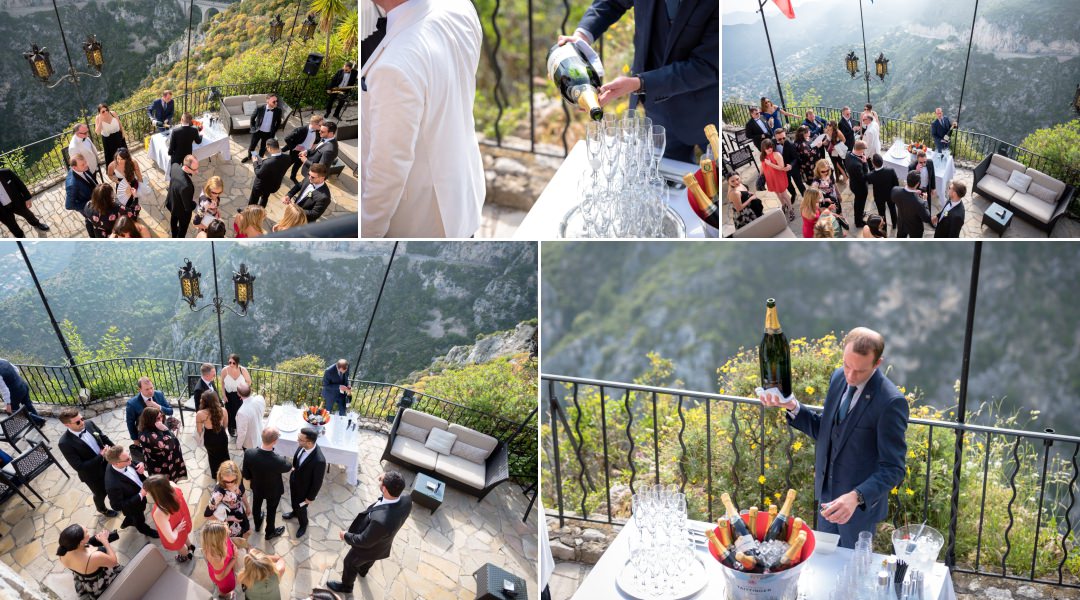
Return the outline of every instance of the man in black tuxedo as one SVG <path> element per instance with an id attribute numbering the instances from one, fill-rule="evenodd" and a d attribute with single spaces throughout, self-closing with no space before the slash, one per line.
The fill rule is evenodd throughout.
<path id="1" fill-rule="evenodd" d="M 411 497 L 404 495 L 405 482 L 402 476 L 394 471 L 388 471 L 379 476 L 381 497 L 357 516 L 350 526 L 348 532 L 339 532 L 339 537 L 349 545 L 350 549 L 344 560 L 342 582 L 328 581 L 326 586 L 335 592 L 344 593 L 351 593 L 356 576 L 365 577 L 373 564 L 378 560 L 390 557 L 393 540 L 410 515 L 412 506 Z"/>
<path id="2" fill-rule="evenodd" d="M 193 389 L 192 395 L 193 401 L 197 411 L 202 409 L 201 402 L 200 403 L 203 392 L 211 390 L 217 393 L 216 386 L 216 369 L 214 365 L 209 363 L 203 363 L 200 367 L 200 379 Z M 234 428 L 235 424 L 230 421 L 229 426 Z M 231 434 L 235 436 L 235 429 L 231 429 Z"/>
<path id="3" fill-rule="evenodd" d="M 912 170 L 907 176 L 905 189 L 898 187 L 893 189 L 891 196 L 898 212 L 898 225 L 897 238 L 923 238 L 923 223 L 931 223 L 931 217 L 928 211 L 927 204 L 921 196 L 918 189 L 919 181 L 919 174 Z"/>
<path id="4" fill-rule="evenodd" d="M 281 152 L 280 145 L 276 139 L 272 138 L 266 141 L 266 147 L 271 155 L 264 160 L 257 160 L 254 169 L 255 178 L 249 199 L 249 204 L 258 204 L 263 207 L 267 205 L 270 195 L 277 192 L 280 188 L 291 163 L 291 158 Z"/>
<path id="5" fill-rule="evenodd" d="M 193 117 L 190 113 L 184 113 L 181 118 L 181 124 L 174 128 L 169 137 L 169 155 L 171 164 L 182 164 L 185 157 L 192 154 L 194 144 L 201 143 L 203 140 L 199 129 L 192 125 Z"/>
<path id="6" fill-rule="evenodd" d="M 326 368 L 322 379 L 321 394 L 326 410 L 332 413 L 337 404 L 340 416 L 345 416 L 348 394 L 352 390 L 349 386 L 349 365 L 347 360 L 339 359 L 336 363 Z"/>
<path id="7" fill-rule="evenodd" d="M 180 164 L 171 164 L 169 186 L 166 197 L 166 207 L 170 212 L 170 230 L 172 238 L 185 238 L 192 219 L 192 214 L 195 208 L 195 186 L 191 177 L 199 171 L 199 160 L 194 155 L 187 155 Z"/>
<path id="8" fill-rule="evenodd" d="M 850 107 L 842 107 L 841 118 L 838 122 L 838 128 L 845 138 L 845 144 L 849 149 L 853 148 L 856 133 L 861 131 L 861 123 L 857 120 L 853 119 Z"/>
<path id="9" fill-rule="evenodd" d="M 320 126 L 320 133 L 321 141 L 316 144 L 314 148 L 300 153 L 300 159 L 304 164 L 301 172 L 304 177 L 308 176 L 309 169 L 315 164 L 322 164 L 328 169 L 332 167 L 338 155 L 338 144 L 335 136 L 337 127 L 336 122 L 324 121 Z"/>
<path id="10" fill-rule="evenodd" d="M 4 168 L 0 168 L 0 221 L 11 231 L 13 236 L 17 238 L 24 238 L 24 233 L 15 219 L 16 214 L 22 216 L 32 226 L 41 231 L 49 231 L 49 226 L 38 219 L 31 210 L 32 202 L 30 193 L 23 182 L 14 171 Z"/>
<path id="11" fill-rule="evenodd" d="M 145 468 L 143 463 L 133 466 L 129 452 L 121 446 L 111 446 L 104 455 L 110 466 L 105 471 L 105 486 L 111 505 L 120 509 L 125 516 L 120 528 L 133 526 L 140 532 L 147 536 L 155 539 L 159 537 L 158 533 L 148 525 L 145 519 L 146 499 L 147 492 L 143 488 Z"/>
<path id="12" fill-rule="evenodd" d="M 897 212 L 896 207 L 891 198 L 892 190 L 900 185 L 895 171 L 891 168 L 885 168 L 883 159 L 880 154 L 874 154 L 871 158 L 873 169 L 865 178 L 873 190 L 875 204 L 877 208 L 877 213 L 886 220 L 886 207 L 894 230 L 897 226 Z"/>
<path id="13" fill-rule="evenodd" d="M 244 157 L 241 162 L 246 163 L 255 158 L 261 157 L 266 151 L 266 142 L 274 137 L 282 122 L 282 110 L 278 104 L 278 98 L 276 94 L 269 94 L 267 98 L 266 104 L 258 107 L 252 115 L 250 125 L 251 138 L 248 150 L 249 155 Z M 258 153 L 254 152 L 256 147 L 260 145 Z"/>
<path id="14" fill-rule="evenodd" d="M 60 438 L 58 444 L 61 452 L 80 478 L 90 489 L 98 512 L 110 518 L 119 515 L 117 511 L 106 507 L 105 500 L 107 493 L 105 483 L 105 477 L 108 464 L 104 457 L 105 452 L 114 444 L 110 438 L 102 432 L 95 423 L 85 420 L 76 407 L 66 407 L 59 412 L 59 420 L 68 429 Z"/>
<path id="15" fill-rule="evenodd" d="M 334 93 L 329 92 L 334 88 L 342 88 L 355 86 L 357 82 L 357 74 L 354 70 L 354 66 L 352 62 L 346 62 L 340 70 L 336 72 L 329 83 L 326 87 L 329 97 L 325 111 L 324 118 L 330 118 L 331 110 L 336 100 L 337 106 L 333 116 L 339 120 L 345 106 L 346 106 L 351 95 L 351 92 L 345 91 Z"/>
<path id="16" fill-rule="evenodd" d="M 311 115 L 309 125 L 297 127 L 285 137 L 285 144 L 284 151 L 290 156 L 292 168 L 289 177 L 293 184 L 297 184 L 297 174 L 303 164 L 300 156 L 303 151 L 310 150 L 321 140 L 320 131 L 323 117 L 319 115 Z"/>
<path id="17" fill-rule="evenodd" d="M 860 230 L 864 225 L 864 219 L 865 205 L 868 194 L 867 177 L 869 173 L 866 154 L 866 142 L 859 140 L 854 143 L 852 151 L 845 156 L 845 166 L 850 182 L 850 188 L 854 195 L 854 211 L 855 227 Z"/>
<path id="18" fill-rule="evenodd" d="M 796 187 L 800 195 L 804 193 L 806 188 L 801 175 L 799 164 L 799 156 L 794 144 L 786 139 L 787 133 L 785 129 L 781 127 L 775 129 L 774 136 L 775 150 L 781 153 L 783 157 L 785 166 L 791 167 L 788 172 L 789 184 L 788 191 L 792 199 L 796 198 Z"/>
<path id="19" fill-rule="evenodd" d="M 938 107 L 935 111 L 936 118 L 931 125 L 931 132 L 934 142 L 936 151 L 940 152 L 949 147 L 949 137 L 956 126 L 948 117 L 944 116 L 942 108 Z"/>
<path id="20" fill-rule="evenodd" d="M 307 174 L 307 178 L 293 187 L 282 201 L 283 204 L 295 203 L 299 207 L 304 210 L 309 223 L 316 221 L 326 210 L 331 202 L 331 193 L 325 181 L 328 168 L 321 164 L 314 164 Z"/>
<path id="21" fill-rule="evenodd" d="M 940 213 L 932 218 L 932 223 L 936 228 L 933 238 L 959 238 L 965 221 L 965 210 L 963 198 L 967 190 L 965 185 L 958 181 L 952 181 L 947 187 L 947 200 Z"/>
<path id="22" fill-rule="evenodd" d="M 745 125 L 745 133 L 752 141 L 755 148 L 760 150 L 761 142 L 769 136 L 770 128 L 761 117 L 759 108 L 751 106 L 749 110 L 750 114 L 750 118 Z"/>
<path id="23" fill-rule="evenodd" d="M 260 448 L 251 448 L 244 451 L 242 474 L 243 478 L 249 480 L 253 496 L 252 508 L 255 531 L 260 531 L 263 522 L 262 505 L 266 502 L 266 528 L 265 539 L 270 540 L 284 534 L 285 527 L 275 527 L 277 510 L 280 499 L 284 492 L 283 475 L 292 469 L 285 458 L 275 453 L 273 449 L 280 436 L 279 430 L 274 427 L 266 427 L 261 434 L 262 443 Z"/>
<path id="24" fill-rule="evenodd" d="M 297 538 L 305 535 L 308 522 L 307 507 L 316 497 L 321 487 L 326 469 L 326 462 L 321 450 L 316 444 L 318 433 L 313 427 L 303 427 L 297 436 L 298 449 L 294 456 L 289 480 L 291 511 L 283 514 L 282 517 L 287 520 L 294 518 L 298 520 Z"/>
<path id="25" fill-rule="evenodd" d="M 909 171 L 917 173 L 919 177 L 918 189 L 925 193 L 928 207 L 932 205 L 936 187 L 936 177 L 934 163 L 928 159 L 925 151 L 920 150 L 916 155 L 916 159 L 909 166 Z"/>

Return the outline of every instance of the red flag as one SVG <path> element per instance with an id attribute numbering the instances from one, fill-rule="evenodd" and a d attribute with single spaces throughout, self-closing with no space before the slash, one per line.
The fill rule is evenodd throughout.
<path id="1" fill-rule="evenodd" d="M 789 19 L 794 19 L 795 17 L 794 11 L 791 0 L 773 0 L 783 14 Z"/>

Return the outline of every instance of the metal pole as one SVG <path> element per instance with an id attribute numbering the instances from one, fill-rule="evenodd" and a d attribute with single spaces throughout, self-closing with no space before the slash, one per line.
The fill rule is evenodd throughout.
<path id="1" fill-rule="evenodd" d="M 759 11 L 761 15 L 771 59 L 778 92 L 780 101 L 780 105 L 783 110 L 786 110 L 786 103 L 780 82 L 770 37 L 764 13 L 764 7 L 768 0 L 759 0 Z"/>
<path id="2" fill-rule="evenodd" d="M 978 0 L 975 0 L 975 5 L 973 13 L 972 25 L 969 37 L 969 43 L 962 82 L 961 92 L 958 106 L 955 126 L 959 129 L 962 105 L 966 84 L 966 79 L 970 62 L 970 57 L 972 46 L 975 25 L 977 16 L 978 4 Z"/>
<path id="3" fill-rule="evenodd" d="M 963 425 L 966 421 L 966 409 L 971 352 L 978 284 L 981 265 L 981 241 L 976 241 L 973 250 L 963 348 L 962 362 L 957 411 L 958 424 Z M 957 525 L 963 445 L 963 429 L 957 429 L 953 431 L 955 437 L 952 488 L 951 492 L 948 546 L 946 554 L 946 565 L 952 567 L 955 563 L 955 542 Z"/>
<path id="4" fill-rule="evenodd" d="M 224 357 L 221 315 L 223 310 L 223 302 L 219 295 L 218 280 L 215 243 L 212 241 L 211 243 L 214 283 L 215 292 L 213 302 L 216 316 L 219 341 L 219 365 L 225 365 Z"/>
<path id="5" fill-rule="evenodd" d="M 86 104 L 81 91 L 78 74 L 73 64 L 58 10 L 56 0 L 53 0 L 54 11 L 64 48 L 67 61 L 69 65 L 69 72 L 76 89 L 80 104 L 80 111 L 83 122 L 89 127 Z"/>
<path id="6" fill-rule="evenodd" d="M 294 34 L 296 24 L 302 4 L 302 0 L 298 0 L 296 11 L 292 25 L 290 28 L 289 38 L 279 71 L 278 77 L 275 83 L 275 91 L 280 83 L 283 73 L 283 71 L 291 45 Z"/>
<path id="7" fill-rule="evenodd" d="M 372 310 L 358 356 L 356 360 L 354 371 L 354 376 L 359 375 L 360 362 L 362 358 L 379 304 L 381 300 L 386 283 L 398 246 L 398 242 L 394 242 L 392 252 L 379 289 L 375 304 Z"/>
<path id="8" fill-rule="evenodd" d="M 191 52 L 191 39 L 193 24 L 193 0 L 189 0 L 189 16 L 185 72 L 184 97 L 183 112 L 187 112 L 188 103 L 190 54 Z"/>
<path id="9" fill-rule="evenodd" d="M 87 388 L 76 366 L 76 362 L 72 354 L 64 336 L 57 322 L 41 286 L 38 278 L 30 260 L 21 241 L 16 241 L 18 247 L 49 318 L 51 324 L 71 367 L 77 381 L 81 389 Z"/>
<path id="10" fill-rule="evenodd" d="M 862 34 L 864 57 L 864 77 L 866 86 L 867 104 L 871 104 L 869 82 L 870 78 L 868 57 L 866 48 L 865 27 L 863 16 L 863 4 L 862 0 L 859 0 L 860 14 L 860 21 Z"/>

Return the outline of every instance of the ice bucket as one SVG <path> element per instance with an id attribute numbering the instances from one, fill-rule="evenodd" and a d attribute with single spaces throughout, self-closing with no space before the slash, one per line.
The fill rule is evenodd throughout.
<path id="1" fill-rule="evenodd" d="M 777 573 L 768 573 L 756 574 L 739 571 L 721 564 L 725 582 L 724 598 L 728 600 L 794 600 L 797 596 L 797 584 L 803 568 L 815 549 L 815 540 L 813 532 L 805 523 L 802 528 L 807 532 L 807 538 L 801 550 L 799 563 L 795 566 Z M 761 539 L 767 528 L 768 514 L 765 510 L 757 513 L 757 521 L 754 533 L 756 538 Z M 713 557 L 719 562 L 719 556 L 710 544 L 709 549 Z M 749 514 L 744 514 L 740 517 L 749 525 Z"/>

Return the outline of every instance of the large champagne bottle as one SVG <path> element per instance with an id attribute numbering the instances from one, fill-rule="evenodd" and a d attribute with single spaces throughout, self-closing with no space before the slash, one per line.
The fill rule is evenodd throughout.
<path id="1" fill-rule="evenodd" d="M 745 568 L 742 564 L 735 559 L 736 551 L 734 547 L 726 544 L 715 534 L 713 530 L 706 530 L 706 534 L 709 545 L 717 552 L 720 562 L 732 568 L 739 570 L 744 570 Z"/>
<path id="2" fill-rule="evenodd" d="M 783 506 L 777 515 L 774 519 L 765 535 L 764 541 L 783 539 L 793 503 L 797 494 L 794 489 L 789 489 Z"/>
<path id="3" fill-rule="evenodd" d="M 602 86 L 601 78 L 593 66 L 581 53 L 572 41 L 561 46 L 557 45 L 552 46 L 547 57 L 548 78 L 553 81 L 566 101 L 588 111 L 592 120 L 602 120 L 603 112 L 599 104 L 597 89 Z"/>
<path id="4" fill-rule="evenodd" d="M 774 387 L 779 388 L 785 399 L 792 394 L 791 377 L 791 364 L 789 343 L 781 328 L 774 299 L 768 298 L 763 338 L 759 347 L 759 357 L 761 380 L 761 387 L 767 389 Z"/>
<path id="5" fill-rule="evenodd" d="M 754 544 L 754 538 L 750 530 L 744 522 L 735 507 L 729 494 L 723 492 L 721 499 L 727 511 L 728 519 L 735 536 L 734 545 L 738 551 L 749 554 L 753 552 Z"/>

